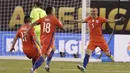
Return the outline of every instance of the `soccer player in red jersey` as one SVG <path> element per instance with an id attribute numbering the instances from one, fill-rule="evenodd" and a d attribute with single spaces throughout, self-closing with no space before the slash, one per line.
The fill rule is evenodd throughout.
<path id="1" fill-rule="evenodd" d="M 46 10 L 47 16 L 44 17 L 39 19 L 31 25 L 29 29 L 27 31 L 24 36 L 26 36 L 31 28 L 35 26 L 36 25 L 40 25 L 41 30 L 39 31 L 41 32 L 40 35 L 40 40 L 42 47 L 42 51 L 43 61 L 45 60 L 45 58 L 51 54 L 51 51 L 54 45 L 54 37 L 56 26 L 57 26 L 63 30 L 66 30 L 63 28 L 63 24 L 54 16 L 53 15 L 53 7 L 47 7 Z M 37 64 L 34 64 L 33 68 L 30 70 L 32 70 L 31 73 L 33 73 L 33 71 L 39 67 L 40 67 L 40 65 L 44 62 L 42 62 L 40 60 L 35 63 Z M 24 40 L 24 37 L 23 38 Z M 49 70 L 49 67 L 48 68 Z"/>
<path id="2" fill-rule="evenodd" d="M 32 59 L 32 63 L 34 66 L 35 61 L 40 58 L 41 53 L 41 49 L 38 48 L 36 44 L 38 44 L 39 47 L 41 47 L 41 46 L 38 41 L 37 37 L 34 32 L 34 28 L 31 29 L 28 34 L 23 40 L 22 37 L 23 39 L 23 35 L 24 35 L 26 31 L 29 27 L 31 23 L 31 19 L 30 16 L 25 16 L 24 19 L 25 24 L 18 29 L 15 37 L 12 44 L 10 51 L 11 53 L 14 49 L 15 50 L 14 46 L 18 38 L 21 38 L 22 40 L 22 43 L 23 47 L 22 48 L 25 55 L 30 59 Z"/>
<path id="3" fill-rule="evenodd" d="M 122 18 L 114 20 L 109 20 L 105 18 L 103 18 L 99 16 L 98 15 L 98 9 L 96 8 L 92 8 L 91 11 L 91 15 L 89 16 L 84 20 L 85 19 L 78 20 L 74 20 L 74 22 L 79 22 L 84 23 L 84 22 L 88 23 L 89 33 L 90 37 L 89 35 L 89 43 L 85 52 L 85 58 L 84 56 L 83 66 L 77 65 L 77 68 L 81 70 L 83 72 L 87 71 L 86 70 L 86 67 L 89 61 L 89 58 L 91 54 L 95 49 L 96 47 L 100 47 L 101 50 L 104 51 L 105 54 L 113 61 L 114 61 L 113 57 L 110 52 L 107 44 L 102 33 L 102 24 L 108 22 L 113 22 L 111 23 L 117 22 L 122 20 Z"/>
<path id="4" fill-rule="evenodd" d="M 46 17 L 46 12 L 41 8 L 42 4 L 41 2 L 37 1 L 35 3 L 34 1 L 34 6 L 30 14 L 30 16 L 32 19 L 32 23 L 39 19 L 40 18 L 44 17 L 45 15 Z M 49 65 L 55 50 L 55 48 L 53 48 L 50 55 L 47 57 L 46 62 L 45 68 L 47 71 L 47 69 Z M 40 25 L 38 25 L 34 27 L 37 37 L 38 35 L 38 39 L 40 42 Z"/>

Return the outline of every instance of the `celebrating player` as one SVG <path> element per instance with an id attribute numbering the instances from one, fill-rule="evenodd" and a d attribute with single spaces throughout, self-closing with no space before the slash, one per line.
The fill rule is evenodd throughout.
<path id="1" fill-rule="evenodd" d="M 23 38 L 24 40 L 25 35 L 26 37 L 30 29 L 36 25 L 40 25 L 41 28 L 40 33 L 41 31 L 40 36 L 40 40 L 42 47 L 42 54 L 43 58 L 42 56 L 41 61 L 40 59 L 36 61 L 36 62 L 31 70 L 31 73 L 33 73 L 35 70 L 36 69 L 39 67 L 40 67 L 40 66 L 44 61 L 47 56 L 49 56 L 50 53 L 51 55 L 51 51 L 54 45 L 54 35 L 56 27 L 57 26 L 61 28 L 63 30 L 64 30 L 63 25 L 54 15 L 53 17 L 53 7 L 47 7 L 46 10 L 47 16 L 42 18 L 41 18 L 32 24 L 25 34 Z M 49 68 L 50 67 L 46 68 L 49 69 Z"/>
<path id="2" fill-rule="evenodd" d="M 96 8 L 92 8 L 91 11 L 91 16 L 89 16 L 84 20 L 85 19 L 78 20 L 74 20 L 74 22 L 80 22 L 84 23 L 84 22 L 88 23 L 88 27 L 90 32 L 89 35 L 90 33 L 89 39 L 89 43 L 85 52 L 86 53 L 84 58 L 83 65 L 84 66 L 77 65 L 77 68 L 83 72 L 87 71 L 86 70 L 86 67 L 89 61 L 89 58 L 91 54 L 95 49 L 96 47 L 100 47 L 101 50 L 104 51 L 105 54 L 113 61 L 114 61 L 113 57 L 110 52 L 107 44 L 102 33 L 102 29 L 100 28 L 102 28 L 102 24 L 108 22 L 113 22 L 111 23 L 121 21 L 124 19 L 122 18 L 114 20 L 109 20 L 105 18 L 99 17 L 98 14 L 98 9 Z"/>
<path id="3" fill-rule="evenodd" d="M 36 42 L 39 46 L 40 48 L 41 46 L 38 41 L 37 37 L 34 32 L 34 28 L 31 29 L 28 34 L 23 40 L 22 37 L 23 39 L 23 35 L 24 35 L 26 31 L 29 27 L 31 23 L 31 19 L 30 16 L 25 16 L 24 19 L 25 24 L 19 28 L 13 41 L 13 43 L 10 50 L 11 53 L 14 49 L 15 50 L 14 46 L 18 38 L 21 38 L 22 40 L 22 43 L 23 47 L 22 48 L 25 55 L 30 59 L 32 59 L 32 63 L 34 66 L 35 61 L 40 58 L 41 53 L 41 49 L 38 49 L 37 45 L 36 47 Z"/>
<path id="4" fill-rule="evenodd" d="M 34 3 L 34 6 L 31 12 L 30 16 L 32 19 L 32 23 L 36 21 L 41 18 L 45 17 L 46 16 L 46 12 L 41 8 L 42 5 L 43 4 L 37 1 Z M 49 65 L 55 50 L 55 47 L 51 47 L 54 49 L 50 52 L 52 53 L 47 57 L 45 69 L 47 70 L 45 71 L 49 71 Z M 40 40 L 40 25 L 35 25 L 37 26 L 34 26 L 36 33 L 37 37 L 38 35 L 38 40 Z"/>

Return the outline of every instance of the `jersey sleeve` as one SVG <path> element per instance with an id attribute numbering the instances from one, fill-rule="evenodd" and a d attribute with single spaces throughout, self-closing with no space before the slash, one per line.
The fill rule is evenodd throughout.
<path id="1" fill-rule="evenodd" d="M 42 23 L 42 19 L 44 18 L 41 18 L 37 20 L 36 23 L 39 23 L 36 25 L 40 25 Z"/>
<path id="2" fill-rule="evenodd" d="M 63 25 L 56 17 L 55 19 L 57 23 L 58 28 L 59 27 L 63 27 Z"/>
<path id="3" fill-rule="evenodd" d="M 107 21 L 107 19 L 105 18 L 100 17 L 102 23 L 108 22 Z"/>
<path id="4" fill-rule="evenodd" d="M 92 17 L 88 16 L 85 20 L 85 22 L 89 22 L 87 21 Z"/>
<path id="5" fill-rule="evenodd" d="M 30 31 L 30 34 L 33 36 L 37 35 L 35 33 L 35 29 L 33 27 Z"/>

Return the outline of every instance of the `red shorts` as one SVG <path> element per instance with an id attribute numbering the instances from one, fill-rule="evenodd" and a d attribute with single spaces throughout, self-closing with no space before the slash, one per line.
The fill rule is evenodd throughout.
<path id="1" fill-rule="evenodd" d="M 89 42 L 87 49 L 92 50 L 92 51 L 96 49 L 96 47 L 99 47 L 102 51 L 106 52 L 110 51 L 109 50 L 107 43 L 105 42 L 95 43 L 97 42 Z"/>
<path id="2" fill-rule="evenodd" d="M 36 47 L 35 49 L 33 48 L 29 50 L 23 50 L 25 55 L 30 59 L 35 59 L 35 60 L 39 58 L 40 56 Z"/>
<path id="3" fill-rule="evenodd" d="M 49 55 L 52 50 L 53 47 L 54 49 L 54 42 L 52 40 L 52 43 L 48 44 L 43 44 L 42 47 L 42 54 L 49 56 Z"/>

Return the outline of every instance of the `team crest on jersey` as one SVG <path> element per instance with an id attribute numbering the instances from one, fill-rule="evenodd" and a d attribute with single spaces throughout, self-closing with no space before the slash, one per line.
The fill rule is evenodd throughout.
<path id="1" fill-rule="evenodd" d="M 99 20 L 96 20 L 96 23 L 99 23 Z"/>
<path id="2" fill-rule="evenodd" d="M 93 18 L 92 22 L 96 21 L 94 20 Z"/>

